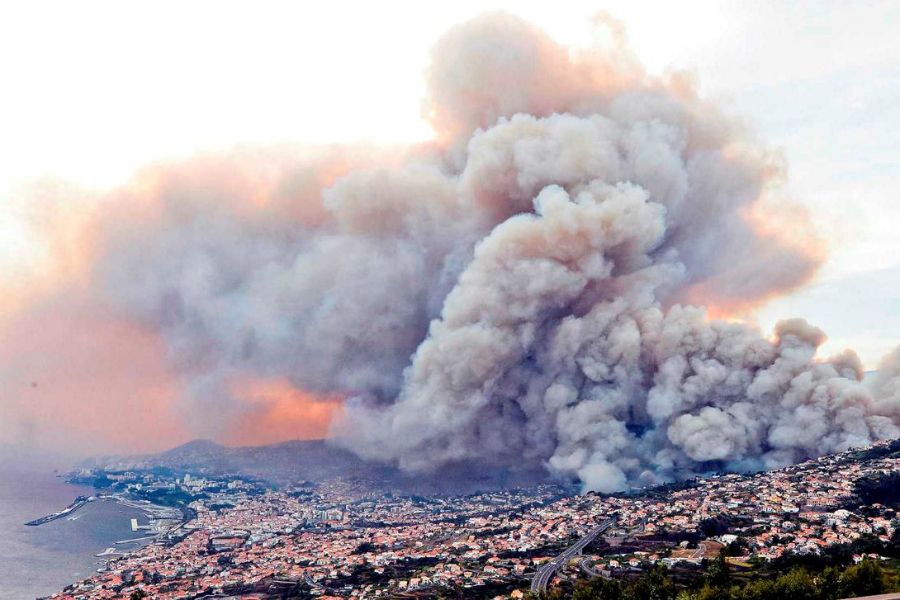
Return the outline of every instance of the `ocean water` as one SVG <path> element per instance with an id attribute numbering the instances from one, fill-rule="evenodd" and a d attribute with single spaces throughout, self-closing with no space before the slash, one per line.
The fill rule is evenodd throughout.
<path id="1" fill-rule="evenodd" d="M 95 555 L 114 545 L 114 541 L 137 537 L 147 532 L 132 533 L 129 520 L 136 517 L 142 526 L 148 522 L 142 511 L 127 508 L 111 501 L 97 501 L 89 503 L 71 515 L 36 527 L 26 527 L 25 522 L 65 508 L 79 495 L 92 495 L 91 489 L 65 483 L 46 468 L 23 469 L 0 465 L 0 600 L 29 600 L 59 591 L 67 585 L 90 575 L 100 566 Z"/>

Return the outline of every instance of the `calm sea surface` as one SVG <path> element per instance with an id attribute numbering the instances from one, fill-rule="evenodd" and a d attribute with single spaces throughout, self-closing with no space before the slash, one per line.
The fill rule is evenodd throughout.
<path id="1" fill-rule="evenodd" d="M 25 527 L 25 522 L 65 508 L 79 495 L 92 495 L 92 489 L 65 484 L 49 470 L 24 471 L 0 465 L 0 600 L 29 600 L 59 591 L 67 585 L 92 574 L 99 566 L 96 554 L 113 545 L 113 541 L 133 538 L 143 534 L 131 532 L 130 520 L 133 516 L 143 525 L 148 523 L 142 512 L 107 501 L 91 502 L 71 515 L 37 527 Z"/>

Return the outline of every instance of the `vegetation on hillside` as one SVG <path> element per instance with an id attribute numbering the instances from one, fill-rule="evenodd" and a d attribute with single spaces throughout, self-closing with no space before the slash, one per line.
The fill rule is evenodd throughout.
<path id="1" fill-rule="evenodd" d="M 858 563 L 844 566 L 830 565 L 820 569 L 812 567 L 795 565 L 782 572 L 761 570 L 750 575 L 736 576 L 728 566 L 725 549 L 715 559 L 709 562 L 698 576 L 686 584 L 677 583 L 665 566 L 657 565 L 636 579 L 615 579 L 597 578 L 578 582 L 574 587 L 559 586 L 537 597 L 527 596 L 530 600 L 832 600 L 900 591 L 900 575 L 876 561 L 867 559 Z"/>

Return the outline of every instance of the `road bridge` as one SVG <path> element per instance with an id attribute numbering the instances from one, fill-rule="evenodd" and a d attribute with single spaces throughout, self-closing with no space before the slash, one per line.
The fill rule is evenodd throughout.
<path id="1" fill-rule="evenodd" d="M 560 554 L 538 569 L 532 579 L 531 586 L 531 592 L 537 594 L 545 592 L 549 583 L 556 571 L 567 563 L 575 556 L 579 554 L 599 535 L 610 528 L 615 524 L 615 518 L 610 518 L 605 521 L 590 531 L 590 532 Z"/>

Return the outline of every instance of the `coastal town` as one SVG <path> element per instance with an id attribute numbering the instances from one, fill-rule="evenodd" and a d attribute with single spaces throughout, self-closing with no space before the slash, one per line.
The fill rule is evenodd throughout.
<path id="1" fill-rule="evenodd" d="M 154 543 L 104 562 L 96 574 L 51 596 L 56 599 L 128 598 L 134 591 L 155 599 L 183 599 L 215 596 L 254 598 L 285 597 L 360 598 L 432 598 L 463 590 L 465 598 L 519 598 L 534 589 L 535 574 L 541 572 L 541 586 L 590 577 L 626 577 L 660 564 L 675 569 L 701 565 L 727 547 L 731 561 L 742 564 L 772 561 L 787 555 L 815 555 L 865 537 L 888 543 L 899 526 L 895 512 L 884 504 L 860 498 L 861 482 L 874 482 L 900 473 L 900 443 L 893 441 L 756 474 L 720 474 L 658 488 L 611 495 L 579 494 L 564 486 L 549 485 L 460 496 L 424 497 L 368 492 L 353 481 L 341 479 L 271 489 L 254 482 L 178 475 L 175 479 L 149 472 L 81 474 L 116 478 L 124 492 L 153 490 L 188 499 L 189 517 L 160 535 Z"/>

